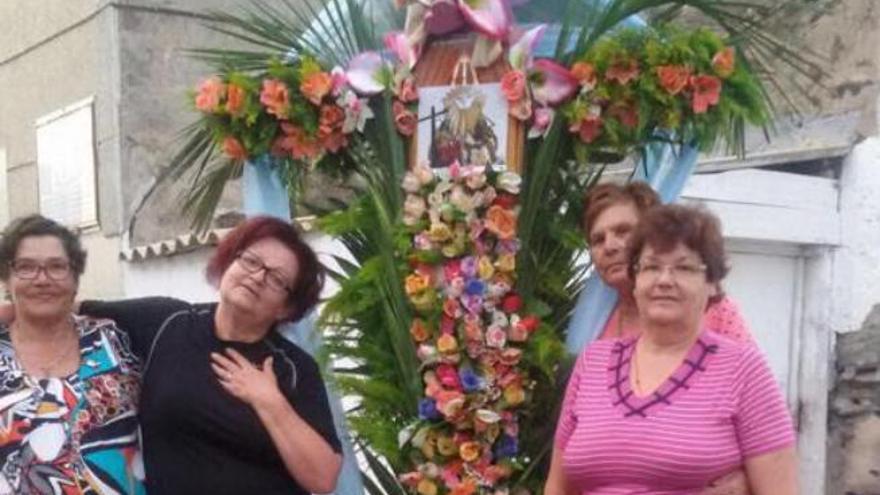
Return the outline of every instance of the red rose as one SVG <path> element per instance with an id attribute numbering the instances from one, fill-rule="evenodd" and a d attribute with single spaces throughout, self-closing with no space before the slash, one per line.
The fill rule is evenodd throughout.
<path id="1" fill-rule="evenodd" d="M 501 306 L 502 310 L 506 313 L 514 313 L 520 310 L 523 304 L 522 299 L 520 296 L 514 293 L 515 294 L 510 294 L 503 299 Z"/>
<path id="2" fill-rule="evenodd" d="M 540 321 L 535 315 L 530 315 L 520 320 L 520 325 L 524 326 L 529 332 L 533 332 L 539 327 Z"/>
<path id="3" fill-rule="evenodd" d="M 506 193 L 502 193 L 497 195 L 492 204 L 499 206 L 505 209 L 512 209 L 516 205 L 518 200 L 515 196 Z"/>

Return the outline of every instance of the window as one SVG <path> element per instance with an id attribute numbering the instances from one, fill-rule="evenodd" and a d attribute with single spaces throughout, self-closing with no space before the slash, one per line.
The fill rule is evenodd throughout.
<path id="1" fill-rule="evenodd" d="M 89 227 L 97 224 L 97 207 L 94 140 L 93 135 L 93 98 L 89 98 L 38 119 L 36 123 L 37 152 L 40 213 L 72 227 Z"/>

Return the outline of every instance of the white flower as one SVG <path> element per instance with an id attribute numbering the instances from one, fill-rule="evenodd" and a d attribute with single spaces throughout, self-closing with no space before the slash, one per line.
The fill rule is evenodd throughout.
<path id="1" fill-rule="evenodd" d="M 339 106 L 343 108 L 345 112 L 345 118 L 343 122 L 342 132 L 347 135 L 355 130 L 362 133 L 368 119 L 374 118 L 374 114 L 368 104 L 366 99 L 360 98 L 352 91 L 347 91 L 337 102 Z"/>
<path id="2" fill-rule="evenodd" d="M 432 170 L 428 166 L 420 165 L 414 168 L 414 172 L 419 181 L 422 185 L 426 185 L 431 183 L 434 179 L 434 174 Z"/>
<path id="3" fill-rule="evenodd" d="M 426 211 L 427 207 L 423 198 L 417 195 L 409 194 L 406 199 L 403 207 L 405 215 L 420 219 Z"/>
<path id="4" fill-rule="evenodd" d="M 499 175 L 497 182 L 497 187 L 512 194 L 519 194 L 522 180 L 518 174 L 507 171 Z"/>
<path id="5" fill-rule="evenodd" d="M 416 193 L 420 190 L 421 186 L 416 176 L 412 172 L 407 172 L 404 177 L 402 183 L 402 187 L 406 192 L 411 193 Z"/>

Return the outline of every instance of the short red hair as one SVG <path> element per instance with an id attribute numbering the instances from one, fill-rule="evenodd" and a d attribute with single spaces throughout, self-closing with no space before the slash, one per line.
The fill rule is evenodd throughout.
<path id="1" fill-rule="evenodd" d="M 582 214 L 582 226 L 588 240 L 590 232 L 598 217 L 608 208 L 620 204 L 633 204 L 640 215 L 650 208 L 661 204 L 660 197 L 646 182 L 636 181 L 623 185 L 611 183 L 605 183 L 597 185 L 590 189 L 584 198 Z"/>
<path id="2" fill-rule="evenodd" d="M 299 270 L 288 296 L 288 303 L 293 309 L 288 319 L 291 323 L 298 321 L 317 304 L 324 284 L 325 276 L 324 270 L 315 253 L 292 224 L 274 217 L 264 216 L 257 216 L 248 219 L 229 232 L 218 245 L 206 268 L 206 275 L 209 282 L 216 285 L 230 266 L 241 252 L 258 241 L 269 238 L 277 240 L 289 249 L 296 256 L 299 266 Z"/>

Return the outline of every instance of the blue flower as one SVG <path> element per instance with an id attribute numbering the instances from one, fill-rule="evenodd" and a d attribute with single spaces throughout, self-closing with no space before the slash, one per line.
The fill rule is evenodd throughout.
<path id="1" fill-rule="evenodd" d="M 472 370 L 468 368 L 461 368 L 459 372 L 460 381 L 463 389 L 466 392 L 474 392 L 484 388 L 484 380 Z"/>
<path id="2" fill-rule="evenodd" d="M 518 440 L 515 438 L 508 435 L 501 435 L 501 436 L 495 445 L 495 454 L 497 458 L 515 457 L 518 453 Z"/>
<path id="3" fill-rule="evenodd" d="M 465 291 L 468 295 L 479 296 L 483 295 L 486 287 L 484 282 L 479 279 L 475 278 L 468 281 L 465 287 Z"/>
<path id="4" fill-rule="evenodd" d="M 435 400 L 431 398 L 423 398 L 419 403 L 418 409 L 419 411 L 419 417 L 424 420 L 429 420 L 440 419 L 441 415 L 437 409 Z"/>

